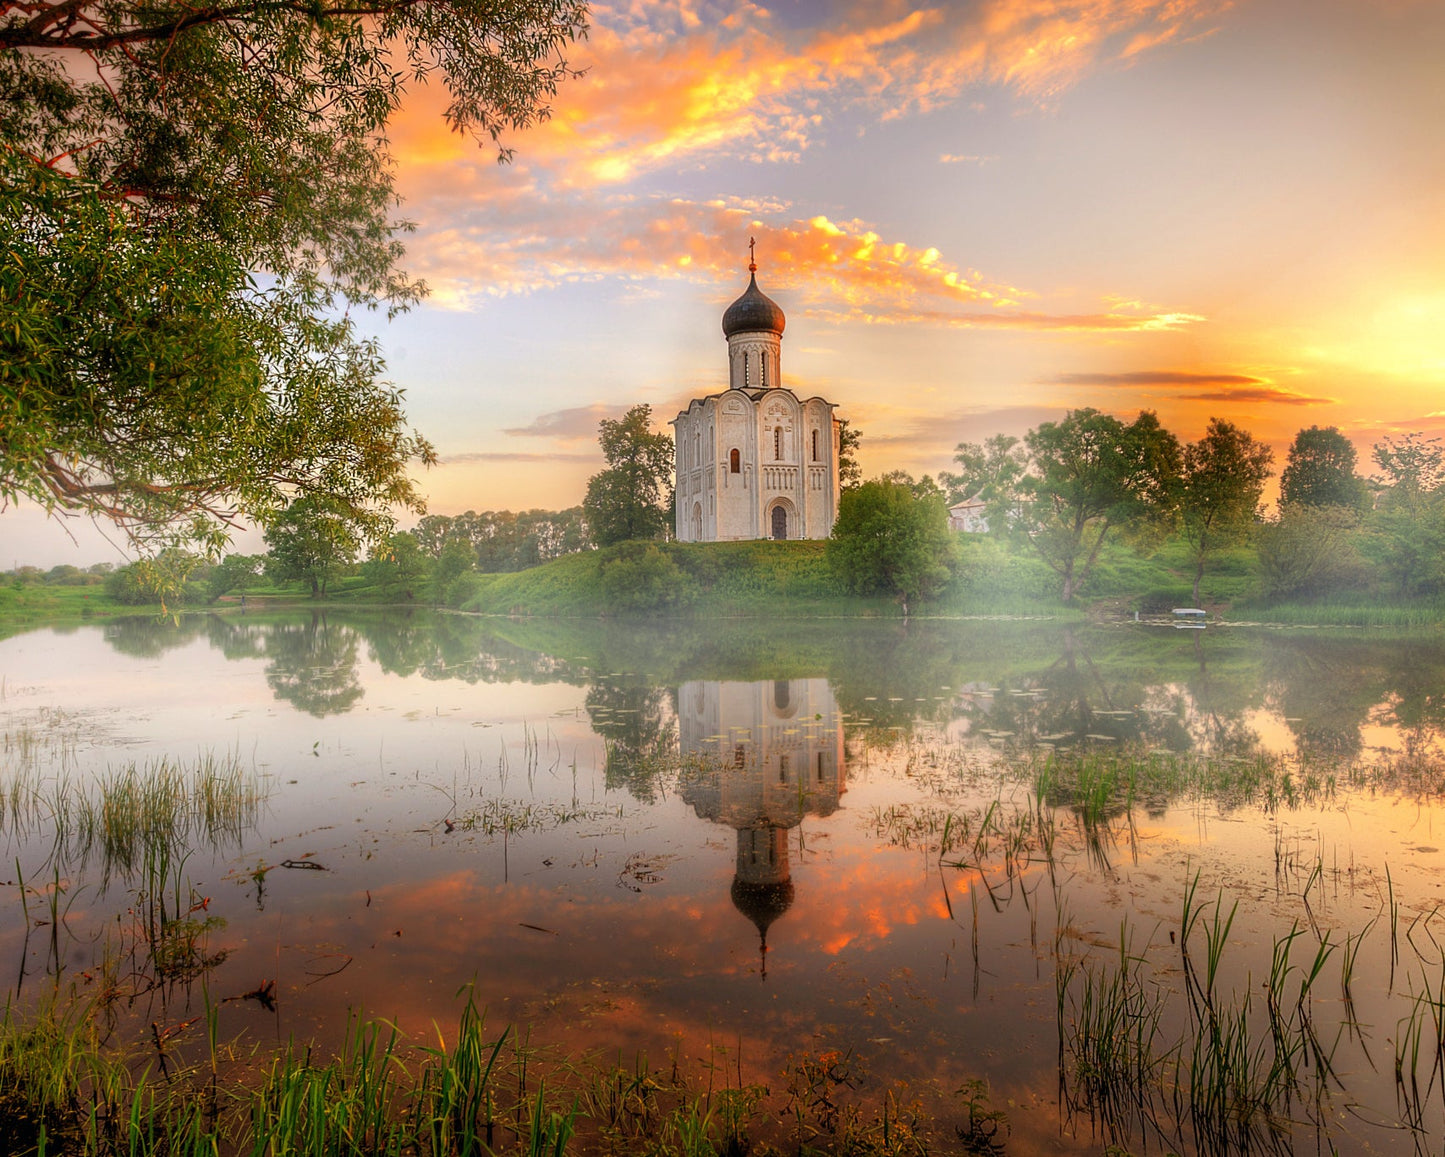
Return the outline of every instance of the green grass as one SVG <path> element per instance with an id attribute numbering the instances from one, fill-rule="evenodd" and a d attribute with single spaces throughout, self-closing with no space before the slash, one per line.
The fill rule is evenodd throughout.
<path id="1" fill-rule="evenodd" d="M 1438 630 L 1445 627 L 1445 604 L 1433 599 L 1379 601 L 1364 595 L 1314 601 L 1273 603 L 1256 599 L 1242 600 L 1231 608 L 1227 617 L 1234 621 L 1255 621 L 1263 623 L 1303 627 L 1352 627 L 1403 630 Z"/>
<path id="2" fill-rule="evenodd" d="M 818 617 L 899 618 L 902 609 L 894 597 L 849 595 L 828 566 L 825 541 L 748 541 L 728 543 L 671 543 L 654 545 L 646 563 L 637 561 L 646 548 L 634 543 L 565 557 L 523 572 L 476 576 L 462 610 L 487 614 L 566 617 L 623 617 L 671 612 L 699 618 Z M 915 616 L 969 616 L 1084 617 L 1083 607 L 1063 607 L 1030 560 L 1025 560 L 1023 578 L 1012 574 L 1013 564 L 986 549 L 961 571 L 960 579 L 931 599 L 913 604 Z"/>
<path id="3" fill-rule="evenodd" d="M 105 617 L 136 613 L 135 608 L 125 607 L 109 597 L 101 585 L 80 586 L 46 585 L 36 583 L 16 584 L 0 584 L 0 638 L 23 632 L 43 623 Z"/>
<path id="4" fill-rule="evenodd" d="M 34 744 L 15 742 L 13 769 L 0 776 L 0 834 L 21 841 L 42 836 L 52 844 L 47 862 L 64 874 L 81 873 L 94 862 L 104 881 L 116 876 L 133 881 L 155 857 L 182 858 L 193 846 L 214 849 L 240 846 L 245 833 L 255 825 L 265 804 L 266 791 L 256 774 L 235 755 L 203 756 L 190 766 L 165 758 L 143 764 L 129 763 L 81 781 L 63 773 L 52 778 L 41 774 L 27 752 Z"/>
<path id="5" fill-rule="evenodd" d="M 536 1049 L 523 1032 L 488 1032 L 485 1015 L 466 992 L 456 1030 L 413 1040 L 391 1023 L 353 1016 L 335 1056 L 293 1042 L 265 1048 L 219 1041 L 215 1006 L 205 1003 L 202 1050 L 189 1064 L 174 1049 L 163 1067 L 107 1046 L 100 1025 L 84 1005 L 52 1002 L 25 1019 L 8 1008 L 0 1019 L 0 1150 L 13 1157 L 203 1157 L 224 1153 L 258 1157 L 484 1157 L 509 1151 L 549 1157 L 583 1152 L 681 1157 L 793 1153 L 926 1157 L 929 1152 L 956 1152 L 955 1138 L 967 1133 L 987 1139 L 1007 1135 L 1007 1118 L 989 1106 L 985 1084 L 967 1081 L 957 1103 L 940 1106 L 963 1123 L 951 1131 L 929 1116 L 899 1083 L 875 1079 L 859 1092 L 846 1055 L 830 1052 L 796 1055 L 774 1088 L 730 1078 L 727 1054 L 703 1059 L 697 1072 L 674 1056 L 669 1065 L 654 1070 L 642 1056 L 629 1065 Z"/>

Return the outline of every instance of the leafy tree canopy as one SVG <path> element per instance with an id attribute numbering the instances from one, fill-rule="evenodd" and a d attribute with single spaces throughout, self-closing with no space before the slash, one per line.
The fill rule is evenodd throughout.
<path id="1" fill-rule="evenodd" d="M 958 443 L 953 460 L 961 467 L 958 473 L 942 472 L 939 479 L 947 490 L 947 501 L 951 504 L 978 497 L 984 502 L 991 528 L 1000 530 L 1005 527 L 1016 503 L 1019 486 L 1028 466 L 1028 455 L 1018 438 L 998 433 L 982 443 Z"/>
<path id="2" fill-rule="evenodd" d="M 1183 534 L 1192 551 L 1196 565 L 1192 596 L 1196 606 L 1200 599 L 1200 586 L 1210 552 L 1255 519 L 1265 483 L 1272 472 L 1273 453 L 1268 447 L 1255 441 L 1249 433 L 1226 421 L 1212 418 L 1203 438 L 1183 448 L 1180 506 Z"/>
<path id="3" fill-rule="evenodd" d="M 0 0 L 0 504 L 27 497 L 54 511 L 110 517 L 137 541 L 183 538 L 217 549 L 238 517 L 266 522 L 296 494 L 324 494 L 370 532 L 386 528 L 388 506 L 421 507 L 405 464 L 433 458 L 430 446 L 406 425 L 400 393 L 383 381 L 380 353 L 348 321 L 348 306 L 406 308 L 425 291 L 400 270 L 393 169 L 384 133 L 410 82 L 434 78 L 447 86 L 451 127 L 490 141 L 539 117 L 568 69 L 560 54 L 583 29 L 584 0 L 355 0 L 298 4 L 248 0 L 223 5 L 164 0 Z"/>
<path id="4" fill-rule="evenodd" d="M 1355 474 L 1356 454 L 1354 446 L 1336 427 L 1313 426 L 1299 431 L 1288 452 L 1286 464 L 1281 474 L 1280 506 L 1322 507 L 1337 506 L 1360 511 L 1367 502 L 1366 483 Z"/>
<path id="5" fill-rule="evenodd" d="M 1114 532 L 1133 532 L 1168 519 L 1176 509 L 1180 471 L 1180 447 L 1174 436 L 1162 427 L 1154 413 L 1145 410 L 1130 424 L 1096 410 L 1087 408 L 1069 412 L 1060 423 L 1043 423 L 1025 436 L 1029 467 L 1019 480 L 1016 531 L 1025 535 L 1045 561 L 1062 578 L 1062 598 L 1068 602 L 1091 573 L 1105 540 Z"/>
<path id="6" fill-rule="evenodd" d="M 309 583 L 313 598 L 324 595 L 329 582 L 354 562 L 360 546 L 360 539 L 353 520 L 342 505 L 320 496 L 306 496 L 294 502 L 272 520 L 265 532 L 265 539 L 269 549 L 265 564 L 266 574 L 274 581 L 284 582 L 299 581 Z"/>
<path id="7" fill-rule="evenodd" d="M 840 490 L 846 491 L 857 488 L 862 482 L 862 472 L 857 454 L 863 435 L 862 431 L 852 426 L 848 419 L 840 419 L 839 424 L 839 439 L 838 472 Z"/>
<path id="8" fill-rule="evenodd" d="M 1445 589 L 1445 452 L 1439 438 L 1428 438 L 1420 432 L 1385 439 L 1372 448 L 1372 457 L 1382 474 L 1374 480 L 1385 487 L 1374 520 L 1374 534 L 1366 547 L 1406 595 L 1436 594 Z"/>
<path id="9" fill-rule="evenodd" d="M 1376 481 L 1387 487 L 1386 505 L 1416 510 L 1424 500 L 1440 491 L 1445 484 L 1445 450 L 1439 437 L 1427 438 L 1424 434 L 1416 432 L 1399 437 L 1387 437 L 1372 447 L 1372 458 L 1382 472 Z"/>
<path id="10" fill-rule="evenodd" d="M 920 487 L 905 476 L 874 479 L 841 495 L 838 517 L 827 545 L 828 559 L 850 591 L 862 594 L 882 593 L 898 598 L 906 615 L 910 601 L 935 593 L 949 578 L 954 546 L 947 527 L 947 511 L 942 493 L 930 483 Z"/>
<path id="11" fill-rule="evenodd" d="M 673 441 L 669 435 L 652 432 L 650 406 L 644 404 L 630 408 L 622 419 L 600 421 L 600 444 L 608 468 L 590 478 L 582 509 L 593 542 L 600 547 L 625 541 L 664 538 L 670 526 L 672 501 Z"/>

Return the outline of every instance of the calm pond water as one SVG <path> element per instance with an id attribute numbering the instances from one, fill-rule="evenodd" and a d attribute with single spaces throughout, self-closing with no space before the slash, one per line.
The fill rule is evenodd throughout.
<path id="1" fill-rule="evenodd" d="M 1009 1121 L 1008 1153 L 1097 1151 L 1111 1138 L 1137 1149 L 1336 1148 L 1342 1152 L 1439 1151 L 1444 1135 L 1445 942 L 1441 750 L 1445 713 L 1445 643 L 1341 632 L 1062 626 L 1046 622 L 757 622 L 656 625 L 496 621 L 446 614 L 326 611 L 107 621 L 0 641 L 0 884 L 0 972 L 21 1009 L 62 983 L 106 1000 L 118 1033 L 185 1042 L 205 999 L 218 1003 L 222 1038 L 336 1041 L 352 1009 L 420 1033 L 454 1024 L 466 984 L 493 1023 L 526 1026 L 535 1044 L 685 1067 L 722 1062 L 736 1078 L 778 1087 L 803 1058 L 838 1055 L 859 1092 L 899 1081 L 946 1119 L 963 1083 L 981 1077 Z M 159 866 L 107 826 L 97 785 L 165 761 L 239 769 L 228 794 L 168 820 L 170 860 Z M 158 984 L 125 936 L 159 895 L 189 931 Z M 1208 1097 L 1239 1080 L 1217 1070 L 1233 1040 L 1268 1113 L 1236 1094 L 1216 1136 Z M 1125 789 L 1109 779 L 1124 752 L 1148 771 Z M 1119 1044 L 1148 1024 L 1146 1048 Z"/>

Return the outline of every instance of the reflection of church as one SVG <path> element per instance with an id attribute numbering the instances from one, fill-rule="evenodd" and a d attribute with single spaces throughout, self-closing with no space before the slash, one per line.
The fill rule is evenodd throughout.
<path id="1" fill-rule="evenodd" d="M 789 864 L 788 833 L 808 815 L 826 816 L 836 812 L 845 789 L 842 719 L 826 678 L 749 682 L 694 681 L 683 685 L 677 694 L 681 754 L 698 758 L 702 771 L 686 783 L 682 795 L 699 817 L 728 825 L 737 831 L 736 872 L 731 892 L 734 905 L 758 927 L 765 976 L 768 927 L 789 909 L 795 894 Z"/>

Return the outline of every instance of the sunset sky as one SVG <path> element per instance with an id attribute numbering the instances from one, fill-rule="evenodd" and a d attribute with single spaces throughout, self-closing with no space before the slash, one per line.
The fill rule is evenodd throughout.
<path id="1" fill-rule="evenodd" d="M 1445 430 L 1445 5 L 1403 0 L 981 0 L 964 3 L 634 3 L 595 4 L 590 35 L 571 57 L 587 74 L 562 89 L 549 122 L 511 138 L 513 164 L 445 129 L 441 91 L 414 92 L 391 134 L 408 215 L 416 224 L 406 266 L 432 286 L 428 304 L 378 330 L 413 420 L 443 457 L 421 480 L 434 512 L 574 505 L 599 463 L 596 422 L 645 401 L 662 426 L 689 399 L 726 383 L 720 312 L 745 287 L 748 237 L 757 236 L 760 286 L 785 309 L 784 384 L 832 400 L 863 434 L 863 472 L 946 470 L 956 442 L 1025 429 L 1085 404 L 1127 415 L 1151 407 L 1183 440 L 1198 437 L 1211 415 L 1233 419 L 1282 450 L 1302 425 L 1340 425 L 1362 450 L 1386 433 Z"/>

